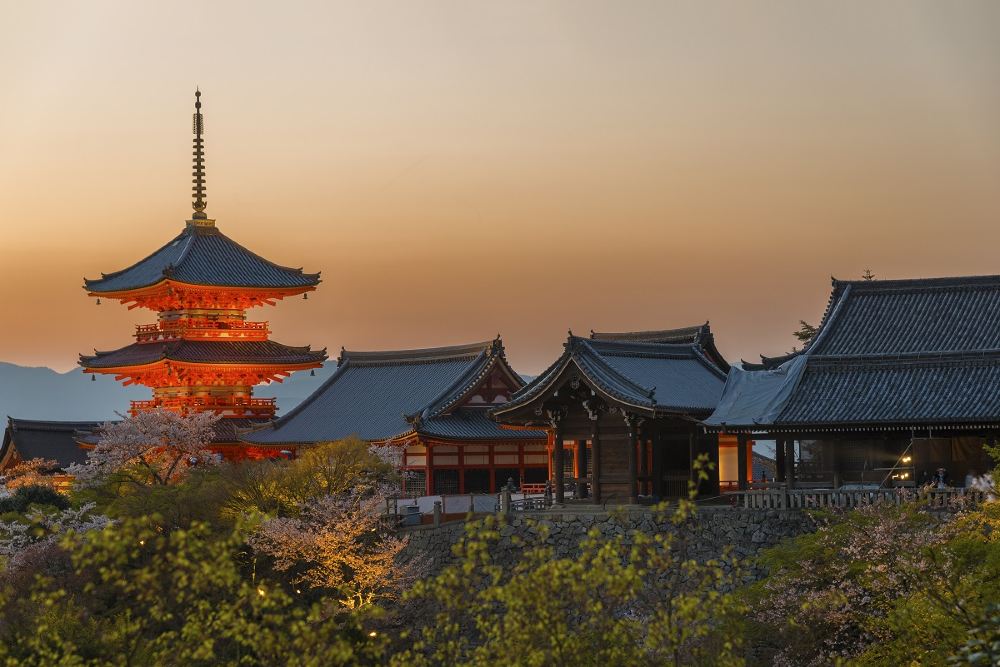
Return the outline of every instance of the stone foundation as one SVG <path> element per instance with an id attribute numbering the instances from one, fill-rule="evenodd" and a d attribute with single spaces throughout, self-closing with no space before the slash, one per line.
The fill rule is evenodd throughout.
<path id="1" fill-rule="evenodd" d="M 760 510 L 726 507 L 700 507 L 689 525 L 684 527 L 682 537 L 688 539 L 693 557 L 700 561 L 719 558 L 727 546 L 731 547 L 733 556 L 750 566 L 746 576 L 749 581 L 759 579 L 765 572 L 753 562 L 762 549 L 778 544 L 783 539 L 813 532 L 817 526 L 805 512 L 794 510 Z M 640 531 L 651 534 L 677 530 L 668 520 L 659 520 L 650 510 L 635 509 L 612 512 L 569 508 L 563 511 L 521 512 L 511 514 L 500 530 L 501 538 L 494 548 L 495 561 L 501 565 L 513 565 L 524 547 L 515 542 L 522 541 L 527 545 L 536 544 L 541 525 L 549 530 L 547 542 L 559 557 L 570 557 L 578 552 L 580 541 L 590 528 L 596 525 L 603 535 L 611 536 L 615 534 L 628 536 Z M 438 526 L 421 526 L 403 530 L 410 540 L 400 558 L 404 561 L 417 557 L 428 560 L 428 573 L 433 574 L 455 560 L 451 547 L 465 534 L 466 524 L 463 520 Z"/>

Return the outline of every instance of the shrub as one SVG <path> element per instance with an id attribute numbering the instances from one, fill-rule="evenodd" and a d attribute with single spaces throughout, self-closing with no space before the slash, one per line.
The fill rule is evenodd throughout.
<path id="1" fill-rule="evenodd" d="M 0 515 L 12 512 L 23 514 L 33 505 L 50 506 L 62 511 L 71 505 L 67 497 L 48 486 L 38 485 L 20 486 L 11 496 L 0 499 Z"/>

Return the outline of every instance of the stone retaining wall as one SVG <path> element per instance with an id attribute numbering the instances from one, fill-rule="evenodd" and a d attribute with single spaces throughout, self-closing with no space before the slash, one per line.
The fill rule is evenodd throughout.
<path id="1" fill-rule="evenodd" d="M 689 526 L 683 529 L 696 559 L 702 561 L 720 557 L 727 546 L 731 547 L 734 557 L 750 564 L 761 549 L 772 546 L 786 538 L 813 532 L 816 525 L 805 512 L 794 510 L 755 510 L 727 507 L 701 507 Z M 523 548 L 514 542 L 535 543 L 542 525 L 549 530 L 548 542 L 560 557 L 573 556 L 578 550 L 580 540 L 592 526 L 597 525 L 602 534 L 609 536 L 616 534 L 627 536 L 637 531 L 652 533 L 677 530 L 669 521 L 658 521 L 649 510 L 597 511 L 574 510 L 513 513 L 500 530 L 501 538 L 494 548 L 496 563 L 503 565 L 513 564 Z M 463 520 L 437 526 L 422 526 L 404 530 L 410 541 L 400 558 L 404 561 L 416 557 L 428 560 L 429 573 L 435 573 L 454 560 L 451 547 L 464 535 L 466 524 Z M 748 581 L 758 579 L 765 573 L 753 564 L 747 574 Z"/>

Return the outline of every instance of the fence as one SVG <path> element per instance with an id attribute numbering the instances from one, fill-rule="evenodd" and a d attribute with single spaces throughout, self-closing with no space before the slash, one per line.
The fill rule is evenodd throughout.
<path id="1" fill-rule="evenodd" d="M 937 508 L 949 508 L 958 502 L 981 503 L 987 495 L 982 491 L 957 487 L 955 488 L 901 489 L 775 489 L 742 491 L 729 494 L 733 499 L 734 505 L 752 509 L 781 509 L 852 508 L 876 504 L 900 504 L 916 501 Z"/>

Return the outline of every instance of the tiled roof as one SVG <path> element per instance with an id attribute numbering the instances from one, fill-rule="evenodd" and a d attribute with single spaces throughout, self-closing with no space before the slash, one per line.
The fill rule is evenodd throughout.
<path id="1" fill-rule="evenodd" d="M 86 462 L 86 451 L 80 448 L 77 442 L 79 432 L 91 430 L 101 425 L 101 422 L 70 421 L 44 421 L 9 418 L 0 449 L 0 461 L 5 457 L 10 447 L 14 448 L 22 459 L 42 458 L 56 460 L 62 470 L 69 465 Z"/>
<path id="2" fill-rule="evenodd" d="M 166 359 L 173 361 L 195 363 L 227 363 L 272 365 L 320 363 L 327 358 L 325 350 L 312 350 L 308 347 L 291 347 L 272 341 L 188 341 L 182 340 L 162 343 L 135 343 L 113 351 L 99 351 L 92 355 L 81 355 L 79 364 L 88 369 L 95 369 L 150 364 Z"/>
<path id="3" fill-rule="evenodd" d="M 334 440 L 354 435 L 366 440 L 385 440 L 416 431 L 442 437 L 485 439 L 506 439 L 527 437 L 520 433 L 503 429 L 476 413 L 486 413 L 482 408 L 456 409 L 456 403 L 499 364 L 517 385 L 522 384 L 505 361 L 502 344 L 498 340 L 452 347 L 384 352 L 342 352 L 336 372 L 306 400 L 268 428 L 245 434 L 244 440 L 251 443 L 310 443 Z M 544 433 L 534 433 L 535 438 L 544 438 Z"/>
<path id="4" fill-rule="evenodd" d="M 104 275 L 99 279 L 85 279 L 85 288 L 91 293 L 104 293 L 138 289 L 154 285 L 167 278 L 183 283 L 226 287 L 293 288 L 316 286 L 320 281 L 319 274 L 305 274 L 302 270 L 279 266 L 259 256 L 233 241 L 214 227 L 188 225 L 179 235 L 151 255 L 123 270 Z"/>
<path id="5" fill-rule="evenodd" d="M 569 336 L 564 351 L 552 366 L 513 396 L 510 402 L 495 409 L 494 413 L 502 420 L 502 415 L 530 403 L 555 388 L 554 383 L 563 376 L 568 366 L 575 365 L 582 377 L 613 401 L 654 413 L 677 412 L 705 413 L 714 409 L 722 391 L 725 373 L 708 359 L 697 344 L 663 344 L 591 339 Z"/>
<path id="6" fill-rule="evenodd" d="M 681 344 L 697 342 L 698 338 L 709 330 L 709 325 L 707 324 L 672 329 L 644 331 L 620 332 L 599 332 L 591 331 L 591 340 L 607 340 L 623 342 L 636 342 L 670 344 Z"/>
<path id="7" fill-rule="evenodd" d="M 591 339 L 607 341 L 671 344 L 698 344 L 706 356 L 723 371 L 729 371 L 729 364 L 716 348 L 709 322 L 703 324 L 673 329 L 643 331 L 621 332 L 599 332 L 591 331 Z"/>
<path id="8" fill-rule="evenodd" d="M 731 371 L 720 407 L 705 423 L 711 427 L 748 428 L 813 426 L 819 428 L 843 426 L 972 425 L 1000 422 L 1000 276 L 878 281 L 834 281 L 829 306 L 815 338 L 801 352 Z"/>

